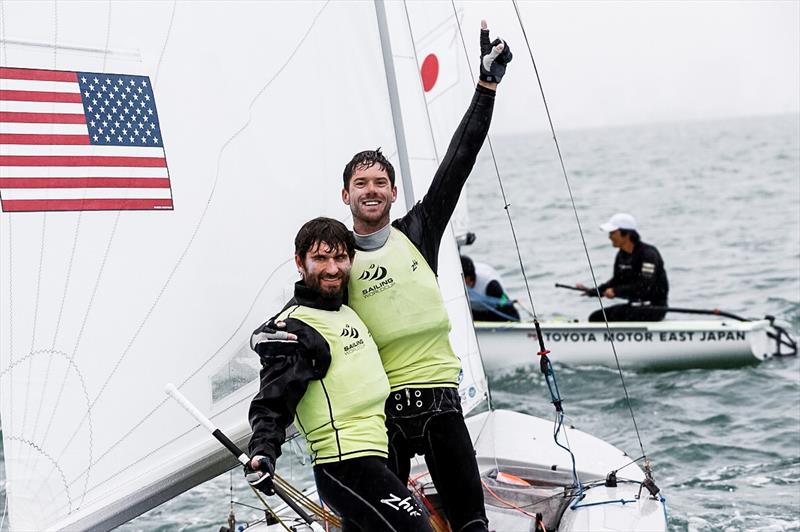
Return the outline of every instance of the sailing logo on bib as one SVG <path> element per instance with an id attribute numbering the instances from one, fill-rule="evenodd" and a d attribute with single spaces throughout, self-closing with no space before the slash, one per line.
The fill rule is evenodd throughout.
<path id="1" fill-rule="evenodd" d="M 373 263 L 359 275 L 358 280 L 365 281 L 376 282 L 367 288 L 362 289 L 361 293 L 362 297 L 367 298 L 390 288 L 394 285 L 394 280 L 389 276 L 387 268 Z"/>
<path id="2" fill-rule="evenodd" d="M 343 351 L 345 355 L 350 355 L 360 350 L 364 345 L 364 339 L 359 337 L 361 336 L 358 330 L 354 327 L 346 323 L 340 335 L 342 337 L 349 338 L 356 341 L 354 341 L 348 344 L 344 344 Z"/>
<path id="3" fill-rule="evenodd" d="M 377 281 L 384 279 L 388 273 L 387 269 L 381 265 L 371 264 L 367 269 L 363 271 L 359 278 L 360 280 L 364 280 Z"/>
<path id="4" fill-rule="evenodd" d="M 360 337 L 358 330 L 354 327 L 352 327 L 348 324 L 346 324 L 340 335 L 341 336 L 346 336 L 354 338 L 352 339 L 356 339 Z"/>

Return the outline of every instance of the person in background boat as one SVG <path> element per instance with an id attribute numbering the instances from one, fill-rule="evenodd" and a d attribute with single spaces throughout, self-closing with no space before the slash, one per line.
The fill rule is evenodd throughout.
<path id="1" fill-rule="evenodd" d="M 377 347 L 365 325 L 353 310 L 343 304 L 352 259 L 355 251 L 352 233 L 340 222 L 327 218 L 316 218 L 303 225 L 295 238 L 295 263 L 303 278 L 295 284 L 294 297 L 274 319 L 282 322 L 285 333 L 294 335 L 296 340 L 276 341 L 271 319 L 252 334 L 251 346 L 261 358 L 260 390 L 251 402 L 249 419 L 253 432 L 249 445 L 252 460 L 245 472 L 250 484 L 268 494 L 273 493 L 272 478 L 287 426 L 293 421 L 306 438 L 314 464 L 313 470 L 320 497 L 342 517 L 344 531 L 431 531 L 427 518 L 406 487 L 387 466 L 388 446 L 384 407 L 390 389 Z"/>
<path id="2" fill-rule="evenodd" d="M 598 291 L 602 296 L 611 299 L 620 298 L 629 299 L 628 303 L 614 305 L 605 307 L 607 321 L 662 321 L 666 313 L 665 310 L 650 307 L 666 307 L 668 299 L 668 281 L 663 261 L 657 249 L 652 245 L 642 242 L 637 230 L 637 225 L 633 216 L 626 213 L 616 213 L 607 222 L 599 227 L 608 233 L 612 246 L 619 249 L 616 256 L 612 278 L 598 287 Z M 589 316 L 589 322 L 600 322 L 604 320 L 602 310 L 598 309 Z M 584 290 L 586 295 L 594 295 L 594 290 L 578 283 L 577 287 Z"/>
<path id="3" fill-rule="evenodd" d="M 461 263 L 472 311 L 474 321 L 520 321 L 520 316 L 514 305 L 514 301 L 510 299 L 502 287 L 499 274 L 494 268 L 487 264 L 473 262 L 471 258 L 461 255 Z"/>
<path id="4" fill-rule="evenodd" d="M 357 153 L 344 168 L 342 199 L 351 209 L 357 250 L 348 289 L 349 304 L 367 324 L 379 349 L 391 388 L 386 410 L 389 435 L 389 466 L 405 484 L 409 480 L 411 458 L 417 454 L 424 456 L 452 531 L 488 531 L 480 476 L 473 447 L 462 413 L 458 388 L 462 366 L 449 341 L 450 322 L 437 281 L 438 256 L 441 239 L 489 129 L 497 86 L 512 56 L 508 47 L 500 38 L 491 43 L 484 20 L 481 32 L 481 75 L 472 100 L 423 199 L 404 216 L 390 223 L 390 209 L 397 196 L 393 166 L 378 149 Z"/>

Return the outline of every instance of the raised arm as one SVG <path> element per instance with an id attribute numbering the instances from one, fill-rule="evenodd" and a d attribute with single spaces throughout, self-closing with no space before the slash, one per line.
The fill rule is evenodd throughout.
<path id="1" fill-rule="evenodd" d="M 466 180 L 471 172 L 489 129 L 493 111 L 496 87 L 504 75 L 506 67 L 512 56 L 508 45 L 502 40 L 489 41 L 489 32 L 483 21 L 481 33 L 481 77 L 471 102 L 452 138 L 447 151 L 436 172 L 429 188 L 421 202 L 414 206 L 410 212 L 395 223 L 422 252 L 432 269 L 436 272 L 438 251 L 441 238 L 453 213 Z"/>

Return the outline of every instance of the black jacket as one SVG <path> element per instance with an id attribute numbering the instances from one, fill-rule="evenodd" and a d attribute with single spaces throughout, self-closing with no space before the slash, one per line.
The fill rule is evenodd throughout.
<path id="1" fill-rule="evenodd" d="M 435 174 L 426 194 L 406 215 L 394 221 L 392 225 L 406 235 L 419 250 L 435 274 L 438 274 L 438 253 L 442 237 L 446 229 L 467 179 L 471 172 L 490 126 L 495 98 L 495 91 L 477 85 L 472 101 L 453 136 L 447 151 Z"/>
<path id="2" fill-rule="evenodd" d="M 621 250 L 617 254 L 614 266 L 614 275 L 609 281 L 600 285 L 598 289 L 601 295 L 608 288 L 613 288 L 617 297 L 634 301 L 649 302 L 654 305 L 663 306 L 667 304 L 669 285 L 663 261 L 657 249 L 653 246 L 643 242 L 638 242 L 634 247 L 633 251 L 629 254 Z"/>
<path id="3" fill-rule="evenodd" d="M 331 354 L 327 341 L 314 329 L 303 322 L 291 318 L 291 314 L 286 320 L 286 331 L 298 336 L 297 342 L 259 341 L 259 333 L 268 328 L 272 318 L 252 333 L 251 346 L 261 358 L 260 389 L 252 401 L 249 412 L 249 420 L 253 433 L 249 445 L 250 456 L 262 455 L 270 457 L 274 463 L 281 452 L 281 446 L 284 442 L 286 428 L 293 422 L 297 406 L 306 391 L 309 381 L 322 379 L 326 374 L 331 362 Z M 294 298 L 281 310 L 300 305 L 325 310 L 338 310 L 342 304 L 341 299 L 325 298 L 299 281 L 295 284 Z"/>

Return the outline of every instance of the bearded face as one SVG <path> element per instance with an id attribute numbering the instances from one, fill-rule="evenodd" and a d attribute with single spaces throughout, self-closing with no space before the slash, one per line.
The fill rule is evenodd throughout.
<path id="1" fill-rule="evenodd" d="M 334 248 L 323 242 L 317 242 L 309 249 L 304 258 L 295 255 L 296 264 L 303 277 L 306 286 L 326 297 L 342 296 L 352 264 L 346 249 L 342 245 Z"/>

